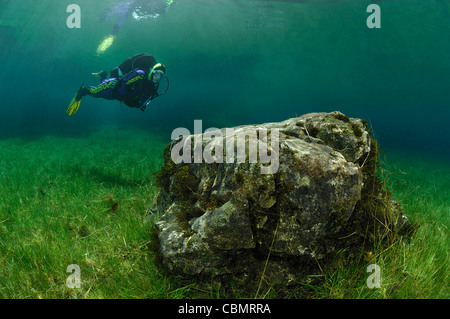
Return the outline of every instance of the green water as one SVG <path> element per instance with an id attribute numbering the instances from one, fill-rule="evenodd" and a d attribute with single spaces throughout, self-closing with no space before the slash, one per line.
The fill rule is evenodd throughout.
<path id="1" fill-rule="evenodd" d="M 81 9 L 81 29 L 69 29 L 65 23 L 69 15 L 65 9 L 74 1 L 56 1 L 2 0 L 0 9 L 1 79 L 1 131 L 3 135 L 76 133 L 97 127 L 105 122 L 160 131 L 168 134 L 178 126 L 193 128 L 193 119 L 202 119 L 205 127 L 217 127 L 282 120 L 309 112 L 339 110 L 352 117 L 360 117 L 370 121 L 383 147 L 414 149 L 446 156 L 449 152 L 449 135 L 450 59 L 449 25 L 450 0 L 407 1 L 387 0 L 377 2 L 381 10 L 381 29 L 369 29 L 366 24 L 368 5 L 373 1 L 355 0 L 252 1 L 248 0 L 177 0 L 158 18 L 136 20 L 129 14 L 121 27 L 112 46 L 99 57 L 96 53 L 97 45 L 112 32 L 118 15 L 105 22 L 104 17 L 112 7 L 122 1 L 76 1 Z M 155 102 L 147 113 L 121 106 L 119 102 L 103 101 L 86 98 L 77 117 L 68 118 L 63 111 L 81 83 L 94 85 L 98 82 L 90 74 L 96 71 L 112 68 L 139 51 L 151 53 L 166 66 L 171 85 L 169 93 Z"/>

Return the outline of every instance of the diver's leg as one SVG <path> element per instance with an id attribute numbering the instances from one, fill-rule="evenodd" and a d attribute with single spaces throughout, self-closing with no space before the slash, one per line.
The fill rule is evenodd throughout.
<path id="1" fill-rule="evenodd" d="M 118 81 L 116 78 L 112 78 L 104 81 L 99 85 L 95 87 L 96 86 L 83 86 L 78 93 L 81 97 L 88 95 L 93 97 L 96 98 L 102 98 L 110 100 L 117 99 L 117 94 L 115 89 Z"/>

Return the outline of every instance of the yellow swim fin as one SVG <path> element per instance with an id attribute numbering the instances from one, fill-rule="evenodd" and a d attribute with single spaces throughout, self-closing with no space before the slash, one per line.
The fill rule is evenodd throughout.
<path id="1" fill-rule="evenodd" d="M 74 97 L 69 106 L 66 112 L 69 116 L 71 116 L 75 114 L 78 110 L 81 103 L 81 99 L 77 100 L 77 97 Z"/>
<path id="2" fill-rule="evenodd" d="M 79 94 L 82 87 L 83 87 L 83 83 L 75 96 L 70 103 L 66 113 L 70 116 L 74 115 L 78 110 L 80 106 L 81 102 L 82 96 Z"/>

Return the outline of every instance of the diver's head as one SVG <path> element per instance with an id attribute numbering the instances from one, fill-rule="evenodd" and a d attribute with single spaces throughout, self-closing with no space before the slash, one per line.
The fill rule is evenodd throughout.
<path id="1" fill-rule="evenodd" d="M 148 77 L 150 81 L 152 81 L 156 84 L 164 77 L 165 73 L 165 66 L 159 63 L 158 63 L 150 70 L 149 75 Z"/>

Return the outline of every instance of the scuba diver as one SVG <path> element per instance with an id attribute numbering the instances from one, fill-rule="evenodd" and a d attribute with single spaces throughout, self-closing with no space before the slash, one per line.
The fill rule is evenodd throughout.
<path id="1" fill-rule="evenodd" d="M 91 74 L 100 78 L 101 84 L 97 86 L 84 86 L 84 82 L 70 103 L 66 112 L 70 117 L 78 111 L 82 97 L 88 95 L 97 98 L 102 98 L 110 100 L 118 100 L 133 108 L 140 108 L 143 112 L 153 99 L 166 93 L 169 87 L 169 82 L 165 72 L 166 70 L 164 65 L 156 62 L 154 55 L 143 53 L 134 56 L 126 60 L 119 66 L 109 71 L 103 71 Z M 167 87 L 162 93 L 158 93 L 159 85 L 164 77 L 167 82 Z"/>
<path id="2" fill-rule="evenodd" d="M 174 0 L 129 0 L 125 1 L 121 1 L 116 5 L 110 8 L 109 12 L 104 16 L 104 21 L 109 21 L 113 19 L 117 15 L 118 17 L 114 25 L 113 34 L 117 34 L 127 18 L 130 15 L 136 20 L 151 18 L 155 19 L 156 18 L 168 11 Z"/>

